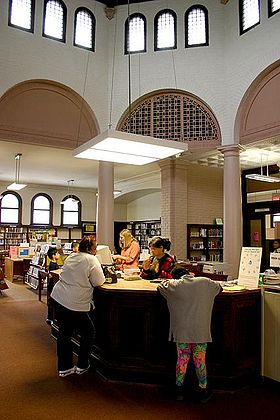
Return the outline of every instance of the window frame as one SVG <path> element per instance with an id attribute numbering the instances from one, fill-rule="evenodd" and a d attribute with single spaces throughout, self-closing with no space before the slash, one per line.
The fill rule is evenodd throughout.
<path id="1" fill-rule="evenodd" d="M 34 29 L 35 13 L 35 0 L 31 0 L 31 25 L 30 29 L 20 26 L 16 25 L 11 22 L 11 16 L 12 6 L 13 0 L 9 0 L 8 19 L 8 26 L 25 31 L 30 33 L 34 33 Z"/>
<path id="2" fill-rule="evenodd" d="M 31 202 L 30 225 L 38 227 L 36 226 L 44 227 L 42 226 L 50 227 L 52 226 L 53 220 L 53 201 L 51 197 L 48 194 L 44 193 L 38 193 L 32 197 Z M 49 209 L 45 209 L 44 211 L 49 210 L 49 224 L 45 224 L 37 223 L 34 222 L 34 210 L 36 210 L 34 207 L 34 203 L 36 199 L 37 198 L 41 196 L 44 197 L 48 199 L 50 205 Z"/>
<path id="3" fill-rule="evenodd" d="M 242 25 L 243 19 L 243 8 L 244 0 L 239 0 L 239 28 L 240 36 L 246 33 L 254 28 L 260 24 L 261 20 L 261 15 L 260 0 L 257 0 L 259 5 L 259 21 L 253 25 L 247 28 L 248 29 L 243 29 L 243 23 Z"/>
<path id="4" fill-rule="evenodd" d="M 147 24 L 146 17 L 141 13 L 134 13 L 128 16 L 125 22 L 125 29 L 124 34 L 125 32 L 124 52 L 125 55 L 146 53 L 147 51 Z M 144 49 L 142 50 L 132 51 L 128 51 L 129 39 L 129 22 L 135 17 L 141 17 L 142 20 L 143 18 L 144 26 Z"/>
<path id="5" fill-rule="evenodd" d="M 96 23 L 96 19 L 92 11 L 85 7 L 80 7 L 75 10 L 74 18 L 74 22 L 73 41 L 73 45 L 76 47 L 89 51 L 95 52 L 95 41 Z M 75 39 L 76 35 L 77 17 L 78 13 L 82 11 L 86 11 L 90 16 L 92 20 L 92 46 L 91 48 L 76 44 Z"/>
<path id="6" fill-rule="evenodd" d="M 155 15 L 154 20 L 154 51 L 161 51 L 172 50 L 177 49 L 177 14 L 171 9 L 166 8 L 160 11 Z M 173 16 L 174 20 L 174 46 L 172 47 L 163 47 L 161 48 L 157 46 L 158 34 L 158 21 L 161 16 L 162 15 L 166 13 L 168 13 Z"/>
<path id="7" fill-rule="evenodd" d="M 44 0 L 43 17 L 42 32 L 42 36 L 46 38 L 54 40 L 59 42 L 66 43 L 66 36 L 67 16 L 67 8 L 65 4 L 62 0 Z M 51 1 L 55 1 L 59 2 L 63 9 L 63 32 L 62 39 L 49 35 L 45 34 L 45 23 L 46 11 L 47 3 Z"/>
<path id="8" fill-rule="evenodd" d="M 65 211 L 64 209 L 64 205 L 62 203 L 61 205 L 61 221 L 60 226 L 63 227 L 81 227 L 81 200 L 76 196 L 72 194 L 68 195 L 67 195 L 61 200 L 63 201 L 67 200 L 69 198 L 73 198 L 77 200 L 78 200 L 78 223 L 76 224 L 67 224 L 63 223 L 63 215 Z M 68 210 L 66 211 L 69 212 L 76 213 L 76 211 L 72 211 Z"/>
<path id="9" fill-rule="evenodd" d="M 269 18 L 273 16 L 279 12 L 280 12 L 280 8 L 277 10 L 273 12 L 272 9 L 272 1 L 274 0 L 268 0 L 268 18 Z"/>
<path id="10" fill-rule="evenodd" d="M 22 199 L 20 195 L 17 192 L 13 191 L 6 191 L 2 193 L 1 192 L 2 198 L 0 201 L 0 223 L 1 225 L 10 226 L 21 226 L 22 224 Z M 2 219 L 2 200 L 5 195 L 14 195 L 18 200 L 18 222 L 3 222 Z M 11 208 L 12 207 L 3 207 L 6 209 L 11 209 Z M 16 208 L 12 208 L 13 209 L 15 209 Z"/>
<path id="11" fill-rule="evenodd" d="M 208 9 L 204 6 L 200 4 L 195 4 L 190 7 L 186 10 L 184 18 L 185 28 L 185 48 L 191 48 L 204 47 L 209 46 L 209 20 Z M 205 43 L 194 44 L 190 45 L 188 43 L 188 32 L 189 34 L 188 17 L 189 13 L 194 9 L 198 9 L 197 8 L 202 9 L 205 15 Z"/>

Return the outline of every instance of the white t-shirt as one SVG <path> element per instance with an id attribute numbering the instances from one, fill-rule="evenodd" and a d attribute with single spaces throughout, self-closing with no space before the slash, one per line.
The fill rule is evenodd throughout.
<path id="1" fill-rule="evenodd" d="M 51 294 L 51 297 L 56 301 L 65 307 L 71 310 L 85 312 L 90 310 L 90 304 L 92 303 L 93 289 L 95 286 L 99 286 L 103 284 L 105 280 L 102 268 L 98 260 L 94 255 L 82 252 L 72 254 L 65 260 L 59 280 L 55 285 Z"/>

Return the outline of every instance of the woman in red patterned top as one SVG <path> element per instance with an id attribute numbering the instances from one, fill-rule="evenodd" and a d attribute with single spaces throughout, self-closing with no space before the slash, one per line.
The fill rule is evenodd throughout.
<path id="1" fill-rule="evenodd" d="M 145 279 L 168 278 L 172 278 L 171 274 L 170 274 L 175 264 L 175 259 L 165 251 L 170 251 L 171 243 L 170 241 L 171 240 L 157 236 L 150 239 L 149 246 L 151 257 L 144 261 L 142 266 L 141 277 Z"/>

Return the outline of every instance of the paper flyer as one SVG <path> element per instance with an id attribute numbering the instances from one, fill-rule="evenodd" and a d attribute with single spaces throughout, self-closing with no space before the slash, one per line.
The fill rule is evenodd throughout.
<path id="1" fill-rule="evenodd" d="M 242 247 L 240 262 L 238 280 L 238 285 L 250 288 L 258 288 L 260 268 L 262 252 L 262 247 Z"/>

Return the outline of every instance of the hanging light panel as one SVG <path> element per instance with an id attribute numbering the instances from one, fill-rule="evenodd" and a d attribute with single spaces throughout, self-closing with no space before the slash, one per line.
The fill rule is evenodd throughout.
<path id="1" fill-rule="evenodd" d="M 17 153 L 19 154 L 15 155 L 15 181 L 7 187 L 7 190 L 11 190 L 18 191 L 26 187 L 28 185 L 26 184 L 22 184 L 19 182 L 20 164 L 20 160 L 22 155 L 21 153 Z"/>
<path id="2" fill-rule="evenodd" d="M 96 160 L 136 165 L 142 165 L 153 162 L 182 153 L 187 150 L 187 143 L 175 141 L 159 139 L 157 138 L 124 132 L 113 130 L 107 130 L 82 145 L 73 151 L 73 155 L 78 158 L 82 158 Z"/>

